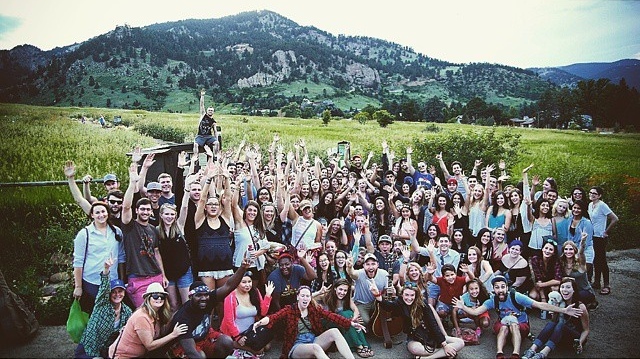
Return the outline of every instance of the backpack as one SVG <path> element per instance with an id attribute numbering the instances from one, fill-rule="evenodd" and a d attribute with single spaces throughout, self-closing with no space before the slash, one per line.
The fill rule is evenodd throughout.
<path id="1" fill-rule="evenodd" d="M 516 308 L 517 309 L 522 312 L 525 311 L 526 308 L 522 305 L 516 301 L 516 297 L 515 295 L 516 291 L 515 288 L 510 288 L 508 294 L 510 297 L 512 302 Z M 497 314 L 500 315 L 499 299 L 497 295 L 494 294 L 494 310 L 495 308 Z"/>
<path id="2" fill-rule="evenodd" d="M 39 329 L 39 324 L 34 315 L 27 307 L 18 295 L 12 292 L 7 284 L 1 270 L 0 272 L 0 341 L 7 343 L 11 343 L 22 342 L 30 338 Z"/>

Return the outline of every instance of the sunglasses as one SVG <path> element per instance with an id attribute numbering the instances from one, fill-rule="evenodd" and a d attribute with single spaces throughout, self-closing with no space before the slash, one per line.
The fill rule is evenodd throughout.
<path id="1" fill-rule="evenodd" d="M 549 243 L 555 245 L 553 246 L 557 246 L 557 242 L 555 240 L 551 239 L 547 239 L 545 242 L 545 243 Z"/>
<path id="2" fill-rule="evenodd" d="M 164 300 L 166 299 L 166 295 L 158 293 L 153 293 L 152 295 L 151 293 L 151 298 L 155 300 Z"/>
<path id="3" fill-rule="evenodd" d="M 123 202 L 123 200 L 109 200 L 109 203 L 114 205 L 117 204 L 122 204 Z"/>

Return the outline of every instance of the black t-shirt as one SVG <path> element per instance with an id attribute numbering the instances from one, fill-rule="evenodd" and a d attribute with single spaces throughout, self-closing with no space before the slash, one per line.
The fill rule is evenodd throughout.
<path id="1" fill-rule="evenodd" d="M 205 309 L 201 310 L 190 300 L 181 306 L 174 315 L 169 324 L 168 328 L 173 329 L 177 323 L 186 324 L 188 328 L 187 332 L 176 339 L 180 340 L 192 338 L 197 342 L 202 340 L 206 337 L 211 326 L 211 312 L 218 301 L 216 295 L 217 289 L 209 292 L 209 300 Z"/>

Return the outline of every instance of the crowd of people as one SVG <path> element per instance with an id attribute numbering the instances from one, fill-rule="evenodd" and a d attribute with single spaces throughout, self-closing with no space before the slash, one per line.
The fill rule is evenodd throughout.
<path id="1" fill-rule="evenodd" d="M 440 153 L 435 159 L 440 170 L 423 159 L 414 166 L 411 148 L 398 160 L 383 141 L 380 165 L 372 162 L 373 152 L 364 159 L 347 146 L 344 159 L 332 154 L 327 161 L 309 158 L 303 138 L 287 153 L 276 134 L 267 150 L 243 142 L 233 150 L 220 149 L 212 108 L 205 110 L 201 96 L 201 125 L 190 158 L 183 152 L 177 158 L 182 179 L 163 173 L 151 181 L 145 180 L 155 157 L 136 148 L 133 152 L 126 189 L 114 174 L 104 176 L 104 197 L 91 196 L 91 176 L 84 176 L 82 191 L 75 182 L 75 164 L 68 160 L 63 169 L 74 199 L 92 220 L 74 239 L 74 295 L 91 316 L 75 357 L 136 357 L 170 351 L 175 357 L 261 357 L 269 348 L 272 336 L 283 339 L 281 358 L 324 358 L 332 344 L 344 358 L 375 356 L 367 340 L 376 306 L 402 319 L 411 356 L 453 357 L 465 347 L 461 329 L 470 328 L 478 338 L 491 329 L 497 337 L 497 358 L 520 358 L 522 339 L 530 334 L 528 315 L 535 313 L 549 322 L 521 357 L 543 359 L 561 342 L 568 342 L 581 353 L 589 335 L 589 311 L 598 308 L 597 294 L 611 294 L 606 254 L 608 234 L 618 218 L 603 200 L 603 188 L 575 188 L 563 199 L 553 178 L 527 177 L 533 165 L 522 170 L 521 179 L 511 186 L 504 162 L 483 166 L 478 159 L 467 177 L 459 162 L 453 160 L 450 173 Z M 513 347 L 510 355 L 503 354 L 509 336 Z M 498 320 L 491 324 L 490 310 L 495 310 Z M 174 181 L 185 185 L 174 189 Z"/>

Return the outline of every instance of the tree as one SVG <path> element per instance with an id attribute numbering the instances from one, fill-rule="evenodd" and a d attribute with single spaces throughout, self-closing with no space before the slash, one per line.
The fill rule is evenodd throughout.
<path id="1" fill-rule="evenodd" d="M 372 117 L 375 120 L 379 123 L 380 127 L 386 128 L 388 125 L 393 123 L 394 119 L 392 115 L 386 110 L 379 110 L 375 112 L 374 113 Z"/>
<path id="2" fill-rule="evenodd" d="M 361 124 L 364 125 L 368 121 L 371 119 L 371 115 L 367 112 L 365 112 L 364 111 L 356 114 L 353 119 L 357 121 Z"/>
<path id="3" fill-rule="evenodd" d="M 434 96 L 426 102 L 423 109 L 424 115 L 424 119 L 428 121 L 443 122 L 444 118 L 444 112 L 443 110 L 447 105 L 436 96 Z"/>
<path id="4" fill-rule="evenodd" d="M 300 117 L 301 113 L 300 107 L 297 103 L 293 102 L 292 102 L 287 105 L 281 108 L 284 117 L 293 118 L 295 118 Z"/>
<path id="5" fill-rule="evenodd" d="M 322 120 L 324 125 L 327 127 L 331 119 L 331 111 L 327 109 L 322 112 Z"/>

